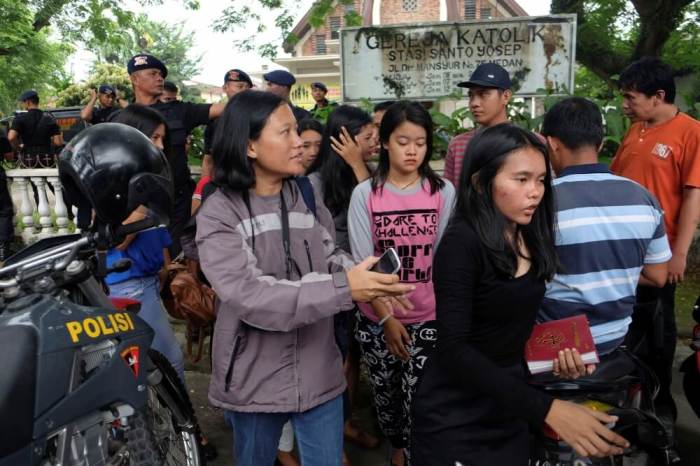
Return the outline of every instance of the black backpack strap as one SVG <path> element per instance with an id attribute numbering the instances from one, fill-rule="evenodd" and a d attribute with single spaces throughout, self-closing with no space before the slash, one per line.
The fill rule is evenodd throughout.
<path id="1" fill-rule="evenodd" d="M 304 202 L 309 210 L 313 213 L 314 217 L 317 217 L 316 201 L 315 196 L 314 190 L 310 180 L 307 176 L 300 176 L 294 178 L 295 181 L 299 189 Z"/>

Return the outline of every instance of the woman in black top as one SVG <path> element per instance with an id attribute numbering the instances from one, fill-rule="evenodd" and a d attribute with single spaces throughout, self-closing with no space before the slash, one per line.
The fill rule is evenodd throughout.
<path id="1" fill-rule="evenodd" d="M 555 273 L 556 261 L 554 244 L 551 175 L 546 148 L 533 134 L 507 123 L 484 130 L 471 141 L 466 154 L 455 213 L 436 253 L 433 276 L 436 297 L 438 338 L 436 354 L 428 359 L 424 377 L 414 401 L 411 464 L 415 466 L 438 465 L 453 466 L 458 462 L 465 466 L 528 465 L 528 427 L 541 428 L 545 422 L 584 456 L 605 456 L 623 452 L 617 445 L 626 445 L 626 441 L 602 425 L 616 419 L 571 403 L 555 400 L 527 385 L 524 348 L 545 290 L 545 282 Z"/>

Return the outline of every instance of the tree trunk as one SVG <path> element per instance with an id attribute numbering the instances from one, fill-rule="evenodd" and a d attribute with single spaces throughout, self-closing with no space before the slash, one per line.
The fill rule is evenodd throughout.
<path id="1" fill-rule="evenodd" d="M 33 26 L 36 32 L 49 25 L 51 18 L 60 12 L 66 4 L 70 3 L 71 0 L 47 0 L 35 14 Z"/>
<path id="2" fill-rule="evenodd" d="M 605 37 L 601 37 L 599 32 L 587 27 L 584 6 L 585 0 L 552 0 L 551 7 L 551 13 L 573 13 L 577 15 L 577 42 L 576 59 L 597 75 L 607 82 L 611 83 L 611 76 L 617 75 L 631 62 L 644 56 L 660 56 L 664 45 L 683 17 L 683 10 L 694 0 L 630 0 L 639 16 L 639 37 L 631 54 L 625 54 L 613 49 Z"/>

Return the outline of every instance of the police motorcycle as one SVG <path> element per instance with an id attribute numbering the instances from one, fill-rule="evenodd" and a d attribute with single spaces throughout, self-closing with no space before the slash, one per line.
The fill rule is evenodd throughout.
<path id="1" fill-rule="evenodd" d="M 0 348 L 2 373 L 0 383 L 0 466 L 126 466 L 177 465 L 200 466 L 198 425 L 188 396 L 176 372 L 162 355 L 150 349 L 154 331 L 137 315 L 138 301 L 110 298 L 102 279 L 110 272 L 127 270 L 129 261 L 118 262 L 111 270 L 106 267 L 106 250 L 123 241 L 126 235 L 162 224 L 172 203 L 170 170 L 164 155 L 138 130 L 119 124 L 107 123 L 84 130 L 65 149 L 59 157 L 59 176 L 68 200 L 89 199 L 96 216 L 89 232 L 44 239 L 13 255 L 0 270 Z M 154 216 L 136 223 L 120 224 L 139 204 L 148 207 Z"/>
<path id="2" fill-rule="evenodd" d="M 696 323 L 694 327 L 692 341 L 691 339 L 690 347 L 694 352 L 681 364 L 680 371 L 684 373 L 683 380 L 683 386 L 684 392 L 688 401 L 696 415 L 700 418 L 700 295 L 693 308 L 692 316 Z"/>

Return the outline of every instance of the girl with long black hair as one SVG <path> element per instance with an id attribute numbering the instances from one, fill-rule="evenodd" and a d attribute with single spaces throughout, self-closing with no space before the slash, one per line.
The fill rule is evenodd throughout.
<path id="1" fill-rule="evenodd" d="M 615 417 L 556 399 L 527 385 L 524 350 L 545 290 L 545 282 L 553 276 L 557 267 L 554 239 L 552 176 L 546 147 L 534 134 L 507 123 L 484 129 L 470 142 L 461 175 L 457 204 L 450 224 L 436 253 L 434 271 L 438 337 L 436 351 L 428 359 L 423 379 L 414 401 L 411 459 L 412 466 L 475 465 L 528 465 L 529 426 L 540 428 L 546 424 L 578 450 L 604 456 L 621 453 L 626 441 L 603 425 L 615 421 Z"/>
<path id="2" fill-rule="evenodd" d="M 347 213 L 353 189 L 360 183 L 370 177 L 370 171 L 367 162 L 373 153 L 376 145 L 376 132 L 369 114 L 359 108 L 347 105 L 340 105 L 329 116 L 321 143 L 320 153 L 308 170 L 308 174 L 313 184 L 319 188 L 323 195 L 324 203 L 334 217 L 337 245 L 347 252 L 351 252 L 347 236 Z"/>
<path id="3" fill-rule="evenodd" d="M 356 333 L 369 374 L 380 426 L 393 447 L 392 464 L 403 465 L 410 432 L 410 408 L 412 395 L 420 378 L 425 360 L 435 343 L 435 306 L 432 278 L 432 264 L 433 252 L 448 221 L 454 200 L 454 187 L 434 173 L 430 166 L 433 129 L 431 116 L 420 103 L 403 101 L 394 104 L 386 110 L 380 128 L 380 153 L 378 167 L 372 179 L 359 184 L 353 192 L 348 219 L 352 252 L 355 257 L 370 254 L 380 255 L 391 247 L 397 251 L 401 261 L 401 282 L 414 284 L 416 289 L 409 298 L 414 308 L 406 315 L 392 313 L 376 302 L 371 305 L 361 304 L 357 317 Z"/>

